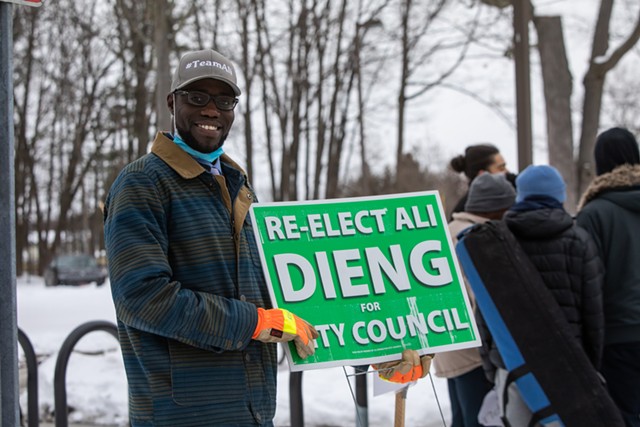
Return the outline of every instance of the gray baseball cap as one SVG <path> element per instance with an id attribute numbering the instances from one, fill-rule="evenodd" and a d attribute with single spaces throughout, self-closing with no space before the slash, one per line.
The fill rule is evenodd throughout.
<path id="1" fill-rule="evenodd" d="M 216 51 L 211 49 L 188 52 L 182 56 L 173 76 L 171 87 L 171 92 L 182 88 L 198 80 L 209 78 L 221 81 L 229 85 L 233 90 L 237 97 L 242 93 L 237 85 L 236 73 L 231 61 Z"/>

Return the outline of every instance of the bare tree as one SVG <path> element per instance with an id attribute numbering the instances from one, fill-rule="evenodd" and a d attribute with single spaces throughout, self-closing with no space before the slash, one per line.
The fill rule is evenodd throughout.
<path id="1" fill-rule="evenodd" d="M 396 175 L 401 172 L 404 147 L 405 131 L 405 115 L 408 102 L 423 95 L 430 90 L 443 84 L 463 62 L 469 47 L 474 38 L 478 21 L 474 18 L 463 24 L 456 25 L 450 28 L 462 37 L 456 39 L 450 38 L 429 37 L 444 11 L 452 2 L 448 0 L 438 0 L 426 3 L 411 0 L 400 0 L 400 27 L 399 31 L 400 55 L 400 77 L 397 100 L 398 112 L 397 128 Z M 438 68 L 427 81 L 421 81 L 417 74 L 423 67 L 436 63 L 435 56 L 442 52 L 453 52 L 453 56 L 444 67 Z"/>
<path id="2" fill-rule="evenodd" d="M 157 116 L 157 128 L 164 130 L 171 130 L 171 124 L 169 112 L 167 107 L 166 96 L 170 89 L 171 79 L 169 58 L 170 58 L 172 26 L 172 1 L 166 0 L 147 0 L 148 6 L 153 12 L 153 20 L 154 24 L 153 33 L 153 43 L 155 54 L 155 66 L 157 76 L 155 90 L 155 109 Z"/>
<path id="3" fill-rule="evenodd" d="M 341 144 L 344 136 L 341 130 L 343 113 L 348 93 L 344 90 L 346 83 L 342 77 L 347 61 L 344 48 L 345 40 L 344 30 L 347 2 L 340 2 L 337 8 L 329 1 L 320 2 L 316 0 L 290 4 L 287 17 L 287 32 L 274 37 L 271 28 L 266 26 L 263 20 L 256 24 L 259 34 L 258 41 L 258 62 L 263 88 L 268 153 L 274 200 L 297 200 L 300 196 L 299 191 L 303 188 L 306 197 L 319 197 L 323 181 L 327 183 L 325 195 L 329 197 L 335 187 L 342 153 Z M 274 127 L 271 123 L 270 115 L 265 112 L 270 110 L 277 119 Z M 279 153 L 279 172 L 274 161 L 275 153 Z M 263 16 L 264 8 L 258 7 L 256 17 Z M 308 177 L 314 177 L 314 182 L 310 182 Z M 280 145 L 274 142 L 279 137 Z M 311 159 L 315 154 L 315 164 Z"/>
<path id="4" fill-rule="evenodd" d="M 56 251 L 68 243 L 67 233 L 74 210 L 83 208 L 77 206 L 84 180 L 92 169 L 95 157 L 113 130 L 113 126 L 109 126 L 109 110 L 100 107 L 108 104 L 108 95 L 112 88 L 105 81 L 113 63 L 97 29 L 101 27 L 94 21 L 98 15 L 92 8 L 85 8 L 72 2 L 65 2 L 58 8 L 51 8 L 39 18 L 45 25 L 39 25 L 31 40 L 29 52 L 34 72 L 28 71 L 15 87 L 16 93 L 24 93 L 23 101 L 18 110 L 16 125 L 19 130 L 21 159 L 17 161 L 28 185 L 21 187 L 21 219 L 35 224 L 39 257 L 38 271 L 42 272 L 44 265 Z M 77 56 L 84 59 L 77 62 Z"/>
<path id="5" fill-rule="evenodd" d="M 366 36 L 370 29 L 375 28 L 382 27 L 382 23 L 380 15 L 390 2 L 385 2 L 379 5 L 366 15 L 362 12 L 364 8 L 361 0 L 358 6 L 358 20 L 356 26 L 352 47 L 353 49 L 351 62 L 352 66 L 351 73 L 356 85 L 357 109 L 357 124 L 358 130 L 357 134 L 358 144 L 360 151 L 361 175 L 361 183 L 365 194 L 369 194 L 371 185 L 371 172 L 367 155 L 366 133 L 365 128 L 366 95 L 365 91 L 363 69 L 366 64 L 363 60 L 363 51 L 367 49 Z M 375 72 L 375 77 L 379 74 Z M 377 77 L 372 80 L 376 81 Z"/>
<path id="6" fill-rule="evenodd" d="M 453 79 L 459 66 L 469 59 L 470 48 L 486 42 L 483 33 L 496 22 L 480 16 L 488 8 L 473 1 L 377 0 L 342 1 L 320 0 L 287 1 L 245 0 L 110 0 L 102 2 L 60 0 L 58 8 L 41 8 L 38 19 L 25 15 L 16 21 L 17 61 L 25 66 L 16 71 L 16 153 L 20 160 L 16 185 L 19 234 L 23 249 L 28 246 L 28 236 L 40 246 L 41 267 L 54 250 L 71 247 L 95 249 L 101 247 L 101 236 L 79 237 L 83 228 L 100 235 L 99 206 L 121 166 L 145 153 L 153 131 L 166 129 L 166 97 L 170 79 L 169 64 L 186 50 L 214 47 L 236 61 L 244 97 L 235 114 L 238 126 L 231 139 L 244 140 L 236 148 L 246 153 L 246 168 L 255 184 L 269 186 L 272 200 L 291 200 L 342 196 L 347 183 L 358 183 L 360 195 L 412 188 L 418 157 L 406 153 L 407 122 L 416 100 L 435 88 L 447 86 L 476 97 L 473 90 Z M 395 164 L 384 173 L 396 183 L 380 185 L 380 165 L 394 162 L 379 147 L 396 149 Z M 379 131 L 382 113 L 385 130 Z M 441 180 L 428 185 L 446 185 Z"/>
<path id="7" fill-rule="evenodd" d="M 637 95 L 640 91 L 640 81 L 637 80 L 636 66 L 626 66 L 624 67 L 617 67 L 613 74 L 605 92 L 605 96 L 608 100 L 607 105 L 609 107 L 603 110 L 603 116 L 601 119 L 601 125 L 608 127 L 615 125 L 625 127 L 631 131 L 634 135 L 640 136 L 640 100 Z"/>
<path id="8" fill-rule="evenodd" d="M 592 51 L 589 60 L 589 67 L 583 79 L 584 91 L 581 132 L 579 144 L 577 187 L 578 194 L 582 194 L 594 176 L 594 170 L 592 166 L 593 150 L 599 127 L 604 85 L 607 74 L 609 73 L 640 39 L 640 9 L 632 30 L 623 42 L 611 50 L 609 45 L 610 35 L 611 17 L 614 0 L 601 0 L 592 45 Z"/>
<path id="9" fill-rule="evenodd" d="M 342 116 L 338 111 L 341 94 L 344 101 L 343 108 L 348 108 L 349 97 L 352 86 L 352 80 L 348 79 L 349 87 L 345 89 L 342 85 L 344 84 L 342 65 L 343 59 L 342 43 L 344 39 L 345 24 L 347 1 L 344 0 L 341 4 L 338 14 L 336 25 L 337 25 L 337 42 L 331 72 L 333 80 L 333 87 L 330 100 L 328 121 L 330 125 L 328 131 L 328 141 L 327 180 L 325 196 L 331 198 L 336 196 L 340 166 L 340 158 L 342 154 L 342 149 L 344 141 L 344 122 L 339 120 Z M 323 155 L 320 151 L 318 154 Z"/>
<path id="10" fill-rule="evenodd" d="M 255 52 L 254 47 L 256 43 L 251 43 L 256 35 L 252 17 L 255 16 L 255 5 L 253 0 L 236 0 L 236 5 L 238 13 L 238 18 L 240 23 L 239 32 L 241 43 L 241 55 L 240 64 L 244 74 L 244 94 L 246 99 L 252 99 L 254 91 L 254 84 L 256 77 L 256 65 L 254 60 Z M 253 110 L 251 102 L 247 102 L 242 111 L 243 116 L 246 160 L 246 171 L 250 178 L 254 176 L 253 159 L 254 148 L 253 127 Z"/>
<path id="11" fill-rule="evenodd" d="M 37 199 L 37 190 L 32 179 L 32 174 L 35 168 L 35 157 L 29 139 L 28 129 L 39 123 L 39 115 L 28 114 L 31 110 L 33 76 L 35 65 L 34 55 L 37 36 L 36 32 L 39 15 L 36 10 L 30 8 L 24 15 L 14 14 L 14 39 L 18 42 L 24 42 L 25 49 L 21 52 L 24 56 L 16 56 L 17 62 L 22 65 L 15 70 L 15 87 L 23 93 L 19 94 L 17 89 L 14 94 L 14 111 L 16 116 L 15 129 L 15 194 L 16 242 L 16 275 L 21 275 L 26 262 L 24 258 L 28 253 L 29 235 L 33 227 L 31 217 L 33 201 Z"/>
<path id="12" fill-rule="evenodd" d="M 299 198 L 335 197 L 342 178 L 353 171 L 344 153 L 358 151 L 361 171 L 368 172 L 365 110 L 372 94 L 380 91 L 372 84 L 395 48 L 385 38 L 385 28 L 394 28 L 394 21 L 384 12 L 394 1 L 359 2 L 355 5 L 349 1 L 309 0 L 298 2 L 267 3 L 263 0 L 234 0 L 227 3 L 234 6 L 232 12 L 222 7 L 218 0 L 208 14 L 221 24 L 207 28 L 204 17 L 195 20 L 197 40 L 207 40 L 207 30 L 215 37 L 227 34 L 225 49 L 231 52 L 244 76 L 245 100 L 239 111 L 243 120 L 247 169 L 254 176 L 255 150 L 258 145 L 266 150 L 265 162 L 271 186 L 271 197 L 275 200 L 295 200 Z M 406 99 L 401 103 L 401 114 L 403 118 L 407 102 L 441 84 L 450 76 L 465 57 L 464 51 L 473 35 L 476 22 L 473 16 L 462 24 L 451 20 L 448 25 L 456 29 L 456 39 L 441 36 L 435 44 L 421 44 L 426 28 L 433 29 L 440 17 L 440 7 L 451 0 L 436 3 L 415 2 L 420 17 L 428 17 L 428 25 L 415 18 L 408 28 L 415 39 L 405 50 L 412 53 L 407 65 L 404 88 L 408 90 Z M 420 68 L 432 60 L 432 56 L 443 52 L 459 52 L 450 56 L 447 66 L 421 81 Z M 361 54 L 372 45 L 381 46 L 378 56 L 361 63 Z M 230 21 L 239 23 L 233 37 L 229 37 L 224 23 Z M 373 27 L 381 29 L 366 40 L 365 36 Z M 369 87 L 363 87 L 364 76 L 372 76 Z M 348 138 L 357 131 L 358 138 Z M 277 14 L 269 14 L 269 10 L 278 10 Z M 240 48 L 233 50 L 228 45 L 235 45 Z M 262 126 L 256 126 L 258 116 Z"/>
<path id="13" fill-rule="evenodd" d="M 116 0 L 113 7 L 117 36 L 112 45 L 123 73 L 126 77 L 122 79 L 123 91 L 123 107 L 118 118 L 122 121 L 129 136 L 127 145 L 128 161 L 131 161 L 145 153 L 150 139 L 150 89 L 148 81 L 151 70 L 152 58 L 151 52 L 155 27 L 160 24 L 150 25 L 151 18 L 159 14 L 162 9 L 158 8 L 154 11 L 154 3 L 149 0 L 142 1 L 130 0 Z"/>
<path id="14" fill-rule="evenodd" d="M 617 46 L 611 47 L 611 21 L 615 0 L 601 0 L 596 20 L 588 69 L 582 79 L 584 94 L 582 101 L 580 133 L 577 160 L 574 154 L 574 144 L 571 101 L 572 91 L 572 77 L 570 72 L 564 40 L 564 31 L 560 17 L 536 15 L 533 3 L 528 3 L 532 10 L 531 16 L 537 33 L 546 110 L 547 128 L 547 141 L 549 152 L 549 162 L 561 172 L 567 183 L 567 210 L 574 211 L 579 194 L 582 194 L 594 176 L 592 161 L 593 149 L 600 124 L 600 115 L 602 110 L 604 89 L 607 75 L 636 44 L 640 38 L 640 10 L 631 30 Z M 485 3 L 497 3 L 493 6 L 505 7 L 510 1 L 481 0 Z"/>

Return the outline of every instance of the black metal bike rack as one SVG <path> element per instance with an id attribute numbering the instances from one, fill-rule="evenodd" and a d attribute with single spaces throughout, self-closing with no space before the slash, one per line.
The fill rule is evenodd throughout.
<path id="1" fill-rule="evenodd" d="M 55 423 L 56 427 L 68 427 L 68 415 L 66 385 L 66 372 L 70 356 L 75 346 L 79 340 L 87 334 L 94 331 L 103 331 L 109 333 L 118 340 L 117 326 L 111 322 L 105 321 L 92 321 L 83 324 L 74 329 L 65 340 L 62 345 L 57 358 L 54 375 L 54 395 Z"/>
<path id="2" fill-rule="evenodd" d="M 66 382 L 66 373 L 69 360 L 75 346 L 81 338 L 93 331 L 103 331 L 108 333 L 118 340 L 118 334 L 116 325 L 107 321 L 90 321 L 79 326 L 70 333 L 61 346 L 56 362 L 54 376 L 54 393 L 55 427 L 68 427 L 68 416 Z M 24 332 L 19 329 L 18 334 L 19 342 L 24 351 L 27 365 L 28 427 L 39 427 L 37 360 L 33 346 Z M 291 372 L 289 379 L 290 417 L 291 427 L 304 427 L 304 417 L 302 387 L 302 372 Z M 361 378 L 356 378 L 356 389 L 357 405 L 360 410 L 364 409 L 366 414 L 367 401 L 366 394 L 366 378 L 363 374 Z"/>
<path id="3" fill-rule="evenodd" d="M 302 396 L 302 372 L 291 372 L 289 379 L 290 417 L 291 427 L 304 427 L 303 399 Z"/>
<path id="4" fill-rule="evenodd" d="M 23 350 L 25 357 L 27 369 L 27 407 L 28 427 L 39 427 L 38 391 L 38 365 L 35 351 L 31 342 L 27 336 L 22 330 L 18 328 L 18 341 Z"/>
<path id="5" fill-rule="evenodd" d="M 367 376 L 365 373 L 369 367 L 364 367 L 355 367 L 356 374 L 355 378 L 356 424 L 359 427 L 368 427 L 368 407 L 367 384 Z"/>
<path id="6" fill-rule="evenodd" d="M 304 427 L 304 412 L 302 390 L 302 371 L 290 373 L 289 382 L 290 418 L 291 427 Z M 356 425 L 363 427 L 368 427 L 368 411 L 367 388 L 367 380 L 366 375 L 357 375 L 355 380 L 356 414 Z M 366 372 L 366 367 L 356 367 L 356 372 Z"/>

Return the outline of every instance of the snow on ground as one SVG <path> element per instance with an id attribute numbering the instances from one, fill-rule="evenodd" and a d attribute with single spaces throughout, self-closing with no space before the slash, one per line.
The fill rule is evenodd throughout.
<path id="1" fill-rule="evenodd" d="M 54 407 L 53 390 L 55 366 L 58 352 L 63 342 L 74 329 L 88 321 L 103 320 L 115 323 L 115 315 L 108 282 L 100 288 L 93 284 L 75 287 L 45 287 L 41 277 L 20 277 L 17 282 L 17 298 L 18 326 L 28 337 L 35 349 L 39 362 L 39 403 L 41 419 L 51 420 Z M 108 332 L 96 331 L 88 334 L 77 343 L 67 366 L 67 403 L 74 409 L 69 416 L 69 422 L 81 422 L 117 426 L 127 426 L 127 390 L 126 379 L 117 341 Z M 311 427 L 358 426 L 353 395 L 355 388 L 348 385 L 353 379 L 351 367 L 304 371 L 302 380 L 305 425 Z M 405 419 L 406 426 L 431 427 L 447 425 L 450 421 L 448 395 L 445 381 L 430 375 L 410 388 L 407 393 Z M 368 418 L 370 427 L 390 426 L 394 424 L 395 393 L 373 396 L 372 376 L 368 375 Z M 289 383 L 289 371 L 285 360 L 279 369 L 276 426 L 290 426 Z M 27 401 L 26 390 L 21 393 L 21 407 L 26 413 Z M 24 364 L 24 357 L 20 348 L 21 368 Z"/>

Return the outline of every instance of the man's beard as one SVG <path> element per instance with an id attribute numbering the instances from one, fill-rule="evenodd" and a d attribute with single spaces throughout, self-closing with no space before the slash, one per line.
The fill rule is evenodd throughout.
<path id="1" fill-rule="evenodd" d="M 228 133 L 221 137 L 219 144 L 210 151 L 202 151 L 199 147 L 198 141 L 194 138 L 191 132 L 183 129 L 177 128 L 178 133 L 182 139 L 188 146 L 197 151 L 205 154 L 209 154 L 215 151 L 223 145 L 228 135 Z"/>

